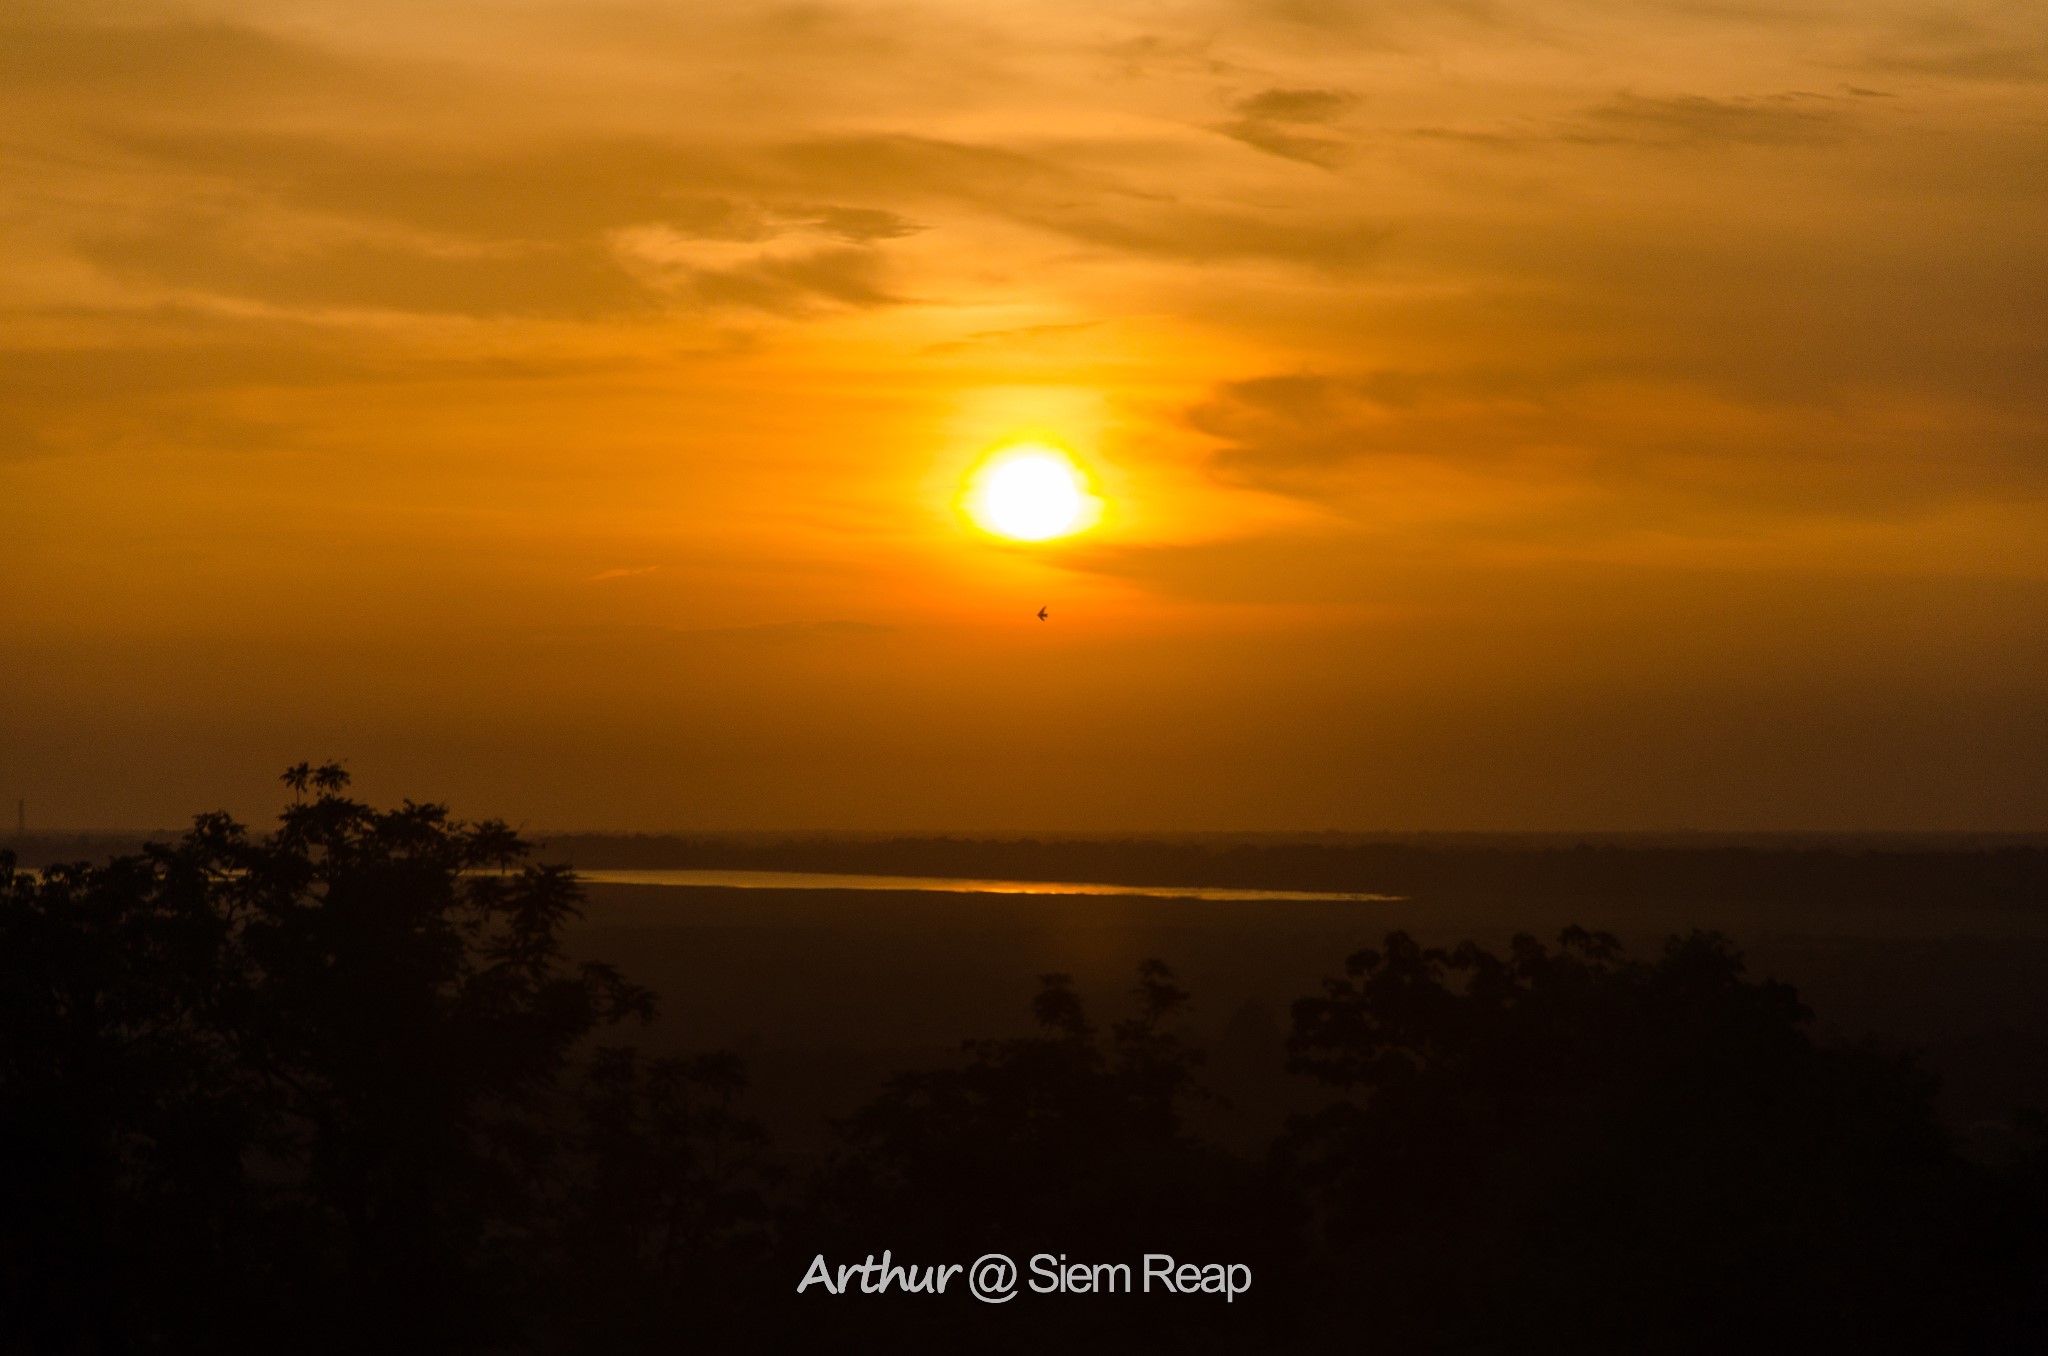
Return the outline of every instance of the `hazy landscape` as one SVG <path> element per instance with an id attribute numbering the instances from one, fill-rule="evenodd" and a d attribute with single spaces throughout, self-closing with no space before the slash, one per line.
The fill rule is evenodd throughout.
<path id="1" fill-rule="evenodd" d="M 561 883 L 542 966 L 645 986 L 646 1010 L 546 1056 L 570 1103 L 513 1101 L 561 1146 L 526 1169 L 526 1190 L 597 1193 L 570 1211 L 564 1237 L 504 1215 L 520 1249 L 487 1266 L 442 1211 L 506 1208 L 452 1196 L 405 1252 L 411 1272 L 335 1277 L 356 1313 L 323 1319 L 334 1342 L 393 1323 L 420 1324 L 445 1348 L 660 1350 L 668 1342 L 868 1335 L 901 1346 L 1027 1348 L 1063 1334 L 1151 1349 L 1290 1350 L 1367 1316 L 1402 1341 L 1482 1349 L 1512 1330 L 1518 1349 L 1714 1350 L 1754 1322 L 1785 1324 L 1786 1349 L 1812 1349 L 1806 1326 L 1850 1297 L 1868 1310 L 1850 1329 L 1865 1349 L 2021 1350 L 2043 1331 L 2042 1113 L 2048 1098 L 2048 848 L 2023 836 L 1693 840 L 1508 836 L 1180 839 L 556 835 L 545 854 L 588 871 L 690 869 L 1009 881 L 1019 892 Z M 3 997 L 22 1024 L 9 1066 L 29 1085 L 66 1047 L 19 1044 L 80 1021 L 36 996 L 38 971 L 65 990 L 123 959 L 122 924 L 87 901 L 140 887 L 166 922 L 189 869 L 210 857 L 226 940 L 260 924 L 269 874 L 311 871 L 316 911 L 277 914 L 248 1000 L 175 1000 L 195 1039 L 246 1002 L 285 1001 L 270 1023 L 303 1023 L 286 978 L 306 945 L 342 966 L 293 1075 L 259 1061 L 251 1090 L 285 1077 L 274 1165 L 245 1209 L 276 1213 L 273 1230 L 336 1188 L 322 1153 L 351 1077 L 389 1080 L 403 1140 L 369 1120 L 350 1133 L 402 1164 L 459 1104 L 402 1089 L 463 1008 L 412 1008 L 404 969 L 377 973 L 459 917 L 466 891 L 510 884 L 501 867 L 451 876 L 437 818 L 370 812 L 330 787 L 285 813 L 286 836 L 250 855 L 221 821 L 104 875 L 60 865 L 67 850 L 118 847 L 118 838 L 21 840 L 22 862 L 51 868 L 46 887 L 19 876 L 0 919 L 15 942 Z M 1394 1003 L 1371 1020 L 1452 1077 L 1459 1026 L 1399 1037 L 1400 1023 L 1447 1020 L 1398 1007 L 1469 964 L 1465 1004 L 1486 991 L 1487 953 L 1513 957 L 1525 988 L 1509 1029 L 1528 1071 L 1467 1069 L 1507 1123 L 1510 1151 L 1609 1221 L 1590 1232 L 1544 1213 L 1464 1221 L 1449 1181 L 1429 1187 L 1426 1220 L 1383 1223 L 1346 1233 L 1342 1182 L 1303 1168 L 1338 1103 L 1316 1061 L 1318 1003 Z M 1038 1308 L 993 1331 L 972 1311 L 887 1304 L 853 1314 L 791 1304 L 789 1282 L 836 1245 L 858 1263 L 871 1237 L 895 1253 L 1058 1249 L 1078 1232 L 1112 1253 L 1161 1232 L 1230 1254 L 1265 1282 L 1216 1315 Z M 1624 1303 L 1529 1325 L 1525 1276 L 1489 1301 L 1454 1300 L 1437 1279 L 1353 1276 L 1385 1247 L 1462 1257 L 1498 1227 L 1637 1293 Z M 1707 1258 L 1752 1227 L 1714 1206 L 1636 1198 L 1649 1181 L 1758 1192 L 1761 1208 L 1793 1218 L 1831 1199 L 1784 1244 L 1817 1273 L 1770 1299 Z M 10 1255 L 44 1298 L 13 1292 L 24 1349 L 84 1340 L 56 1296 L 168 1227 L 108 1218 L 122 1244 Z M 302 1330 L 300 1307 L 189 1308 L 111 1310 L 96 1342 L 239 1343 Z M 1596 1005 L 1545 1035 L 1546 976 L 1577 975 L 1649 997 L 1686 954 L 1712 978 L 1674 1011 L 1652 1005 L 1620 1027 Z M 1682 1287 L 1721 1293 L 1714 1320 L 1700 1323 L 1612 1245 L 1640 1228 L 1682 1232 L 1700 1253 Z M 1381 894 L 1383 899 L 1252 899 L 1020 892 L 1035 880 Z M 15 1103 L 16 1153 L 87 1110 L 77 1064 L 64 1099 Z M 1700 1096 L 1738 1139 L 1682 1148 L 1657 1099 Z M 99 1188 L 148 1194 L 174 1185 L 177 1159 L 140 1158 Z M 1586 1077 L 1608 1081 L 1563 1143 L 1541 1128 Z M 141 1016 L 76 1032 L 159 1061 Z M 1797 1094 L 1748 1087 L 1783 1056 L 1765 1050 L 1810 1050 Z M 501 1266 L 540 1267 L 553 1294 L 514 1301 L 488 1278 Z M 1393 990 L 1328 988 L 1379 946 Z M 1399 1135 L 1403 1115 L 1399 1079 L 1359 1104 Z M 1920 1234 L 1909 1264 L 1840 1231 Z M 529 1036 L 509 1010 L 479 1033 L 509 1053 Z M 88 947 L 49 972 L 53 925 Z M 1492 1133 L 1469 1104 L 1446 1129 L 1458 1140 Z M 340 1102 L 291 1110 L 307 1078 Z M 138 1085 L 153 1105 L 115 1144 L 176 1105 Z M 1659 967 L 1609 970 L 1608 945 Z M 576 1266 L 547 1261 L 559 1246 L 598 1248 Z M 406 1218 L 387 1186 L 361 1207 Z M 1638 1166 L 1573 1164 L 1594 1147 Z M 239 1283 L 231 1249 L 208 1284 Z M 1443 1302 L 1473 1306 L 1455 1323 L 1431 1316 Z M 1830 1060 L 1862 1071 L 1835 1092 Z M 1920 1290 L 1876 1298 L 1909 1274 Z M 313 1151 L 298 1177 L 289 1142 Z M 459 948 L 496 955 L 479 933 Z"/>
<path id="2" fill-rule="evenodd" d="M 798 1351 L 1644 1356 L 2038 1356 L 2048 1342 L 2048 5 L 2013 0 L 12 0 L 0 8 L 0 1356 L 617 1356 Z"/>
<path id="3" fill-rule="evenodd" d="M 1432 843 L 1333 845 L 1164 841 L 695 841 L 561 837 L 550 846 L 583 864 L 699 864 L 758 869 L 911 871 L 993 877 L 1401 893 L 1388 903 L 1250 902 L 691 889 L 595 885 L 579 945 L 662 978 L 659 989 L 684 997 L 668 1040 L 690 1031 L 747 1051 L 761 1069 L 790 1060 L 791 1131 L 813 1130 L 801 1118 L 839 1111 L 885 1071 L 947 1054 L 952 1043 L 933 1032 L 1012 1033 L 1028 1024 L 1022 1000 L 1042 972 L 1068 972 L 1104 1003 L 1120 992 L 1140 959 L 1164 958 L 1198 999 L 1190 1020 L 1236 1107 L 1215 1126 L 1243 1136 L 1271 1133 L 1275 1112 L 1309 1094 L 1275 1079 L 1289 1002 L 1313 991 L 1350 951 L 1398 928 L 1440 947 L 1468 938 L 1499 947 L 1518 931 L 1549 938 L 1570 924 L 1611 932 L 1640 954 L 1696 928 L 1734 938 L 1755 973 L 1794 983 L 1832 1035 L 1877 1038 L 1914 1053 L 1944 1078 L 1944 1111 L 1960 1129 L 2048 1099 L 2048 845 L 2020 835 L 1992 843 L 1909 837 L 1675 847 L 1630 838 L 1440 836 Z"/>

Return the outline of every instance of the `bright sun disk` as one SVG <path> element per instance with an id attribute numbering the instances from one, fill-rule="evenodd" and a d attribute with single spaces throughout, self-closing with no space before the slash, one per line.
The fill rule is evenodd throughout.
<path id="1" fill-rule="evenodd" d="M 1090 500 L 1077 467 L 1059 452 L 1036 448 L 1004 457 L 987 465 L 978 475 L 969 503 L 971 515 L 985 530 L 1014 539 L 1032 541 L 1046 540 L 1080 530 Z"/>

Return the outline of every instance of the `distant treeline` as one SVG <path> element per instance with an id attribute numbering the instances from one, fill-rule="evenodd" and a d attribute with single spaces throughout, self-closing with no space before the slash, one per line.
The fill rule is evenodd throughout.
<path id="1" fill-rule="evenodd" d="M 1408 840 L 1364 841 L 1331 834 L 1325 841 L 1225 836 L 1044 837 L 690 835 L 573 833 L 538 838 L 549 858 L 589 869 L 728 869 L 1396 894 L 1424 900 L 1632 900 L 1646 902 L 1771 902 L 1966 905 L 2021 908 L 2048 905 L 2048 842 L 2024 835 L 1700 836 L 1606 835 L 1420 835 Z M 179 834 L 167 831 L 31 835 L 5 844 L 23 869 L 138 852 L 146 841 L 169 841 Z"/>
<path id="2" fill-rule="evenodd" d="M 151 841 L 169 841 L 181 835 L 183 830 L 119 831 L 52 833 L 33 833 L 0 838 L 0 850 L 11 852 L 20 868 L 37 869 L 57 863 L 98 860 L 110 856 L 132 854 L 141 851 L 145 843 Z"/>
<path id="3" fill-rule="evenodd" d="M 546 839 L 548 855 L 588 869 L 646 868 L 793 871 L 1204 887 L 1391 893 L 1421 899 L 1629 899 L 1643 901 L 1772 901 L 1971 904 L 2010 907 L 2048 905 L 2048 847 L 2030 844 L 1924 846 L 1925 839 L 1900 839 L 1897 846 L 1642 846 L 1624 841 L 1587 842 L 1563 838 L 1533 844 L 1225 842 L 1154 839 L 833 838 L 793 839 L 575 834 Z"/>

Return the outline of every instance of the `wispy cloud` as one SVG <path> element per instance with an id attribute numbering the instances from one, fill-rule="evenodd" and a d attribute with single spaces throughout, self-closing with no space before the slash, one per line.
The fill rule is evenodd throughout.
<path id="1" fill-rule="evenodd" d="M 1348 147 L 1342 139 L 1309 129 L 1321 129 L 1335 122 L 1357 102 L 1356 96 L 1344 90 L 1315 88 L 1271 88 L 1238 100 L 1233 109 L 1239 116 L 1217 128 L 1226 136 L 1270 154 L 1330 169 L 1343 161 Z"/>
<path id="2" fill-rule="evenodd" d="M 1623 141 L 1639 144 L 1696 147 L 1737 144 L 1756 145 L 1816 144 L 1838 140 L 1848 131 L 1848 116 L 1825 95 L 1805 93 L 1783 93 L 1757 97 L 1719 98 L 1696 95 L 1645 96 L 1628 93 L 1585 111 L 1576 125 L 1562 133 L 1565 140 L 1587 142 Z"/>
<path id="3" fill-rule="evenodd" d="M 1029 344 L 1074 336 L 1099 328 L 1103 321 L 1081 321 L 1043 324 L 974 332 L 955 339 L 928 345 L 926 351 L 934 353 L 960 352 L 984 346 Z"/>

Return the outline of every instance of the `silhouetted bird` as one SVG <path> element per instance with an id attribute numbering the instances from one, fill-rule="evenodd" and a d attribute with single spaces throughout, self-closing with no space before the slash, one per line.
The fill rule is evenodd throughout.
<path id="1" fill-rule="evenodd" d="M 1043 622 L 1048 619 L 1048 611 L 1047 607 L 1042 605 L 1036 615 L 1039 620 Z"/>

